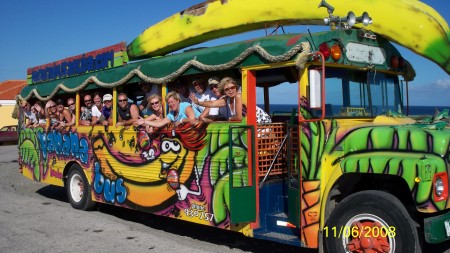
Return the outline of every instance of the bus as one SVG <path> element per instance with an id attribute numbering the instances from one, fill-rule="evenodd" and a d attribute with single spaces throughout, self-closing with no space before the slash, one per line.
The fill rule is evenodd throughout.
<path id="1" fill-rule="evenodd" d="M 328 31 L 302 34 L 279 34 L 216 46 L 187 50 L 156 57 L 130 57 L 125 42 L 77 56 L 28 69 L 28 83 L 17 98 L 32 105 L 50 101 L 75 99 L 75 125 L 56 128 L 49 126 L 25 127 L 25 109 L 20 109 L 19 126 L 19 164 L 21 173 L 29 179 L 65 188 L 72 208 L 91 211 L 99 202 L 241 233 L 247 236 L 330 252 L 420 252 L 424 242 L 435 244 L 447 241 L 450 236 L 450 203 L 448 192 L 450 161 L 450 132 L 445 111 L 430 117 L 416 118 L 408 116 L 408 84 L 414 77 L 414 68 L 387 38 L 363 28 L 339 26 Z M 118 94 L 126 94 L 130 103 L 139 105 L 146 94 L 139 86 L 150 84 L 153 92 L 163 97 L 178 87 L 192 89 L 193 80 L 206 80 L 212 77 L 231 77 L 239 83 L 244 109 L 242 121 L 217 121 L 198 123 L 169 124 L 150 132 L 142 127 L 117 125 Z M 84 95 L 111 94 L 113 103 L 112 125 L 80 125 Z M 257 118 L 257 105 L 271 115 L 271 123 L 258 123 Z M 286 105 L 276 107 L 272 101 L 281 96 Z"/>

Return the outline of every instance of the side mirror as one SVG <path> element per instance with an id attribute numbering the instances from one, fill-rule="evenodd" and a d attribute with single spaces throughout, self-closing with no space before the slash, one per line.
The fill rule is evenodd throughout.
<path id="1" fill-rule="evenodd" d="M 322 80 L 321 73 L 319 70 L 311 69 L 309 71 L 309 91 L 310 95 L 309 100 L 310 104 L 310 108 L 321 108 L 322 106 L 322 92 L 321 94 Z"/>

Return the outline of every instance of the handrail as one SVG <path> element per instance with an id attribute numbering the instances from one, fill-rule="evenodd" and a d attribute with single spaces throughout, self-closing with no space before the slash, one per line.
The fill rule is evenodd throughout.
<path id="1" fill-rule="evenodd" d="M 285 144 L 286 141 L 288 136 L 288 133 L 287 133 L 284 138 L 279 148 L 278 149 L 276 154 L 269 167 L 269 168 L 266 173 L 264 177 L 259 186 L 260 187 L 261 187 L 263 183 L 264 183 L 273 167 L 273 166 L 281 151 L 281 150 Z"/>

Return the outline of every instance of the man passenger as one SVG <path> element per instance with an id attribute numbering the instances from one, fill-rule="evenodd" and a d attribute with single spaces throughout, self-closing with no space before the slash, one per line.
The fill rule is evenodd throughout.
<path id="1" fill-rule="evenodd" d="M 131 125 L 139 119 L 140 112 L 138 106 L 134 104 L 129 104 L 127 94 L 121 92 L 118 96 L 118 106 L 117 110 L 118 114 L 118 121 L 115 126 L 129 126 Z"/>
<path id="2" fill-rule="evenodd" d="M 101 113 L 96 106 L 95 107 L 90 94 L 84 96 L 84 100 L 85 107 L 81 107 L 80 125 L 90 126 L 93 125 L 97 124 L 101 116 Z"/>

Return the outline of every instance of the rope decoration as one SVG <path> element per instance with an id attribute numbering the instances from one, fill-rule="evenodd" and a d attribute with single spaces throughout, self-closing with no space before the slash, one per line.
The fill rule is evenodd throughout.
<path id="1" fill-rule="evenodd" d="M 197 68 L 203 71 L 207 71 L 209 72 L 229 69 L 237 65 L 254 53 L 258 53 L 263 58 L 272 63 L 287 61 L 297 54 L 298 54 L 295 64 L 298 69 L 303 69 L 306 62 L 308 61 L 310 53 L 310 44 L 307 42 L 303 42 L 296 45 L 284 54 L 275 56 L 268 53 L 264 48 L 259 45 L 254 45 L 248 48 L 238 56 L 232 60 L 226 63 L 215 65 L 210 65 L 204 64 L 196 60 L 196 58 L 188 61 L 178 69 L 172 73 L 164 77 L 156 78 L 145 75 L 140 69 L 140 66 L 132 70 L 126 75 L 116 82 L 108 83 L 103 82 L 95 76 L 90 76 L 76 88 L 69 88 L 65 86 L 63 82 L 57 85 L 51 94 L 45 97 L 40 95 L 36 89 L 33 89 L 26 97 L 22 97 L 20 94 L 16 96 L 16 101 L 26 100 L 30 99 L 33 95 L 41 101 L 48 101 L 56 95 L 60 89 L 68 93 L 74 93 L 84 89 L 88 84 L 93 83 L 102 88 L 113 88 L 125 84 L 135 76 L 148 83 L 159 84 L 167 83 L 176 79 L 191 67 Z"/>

